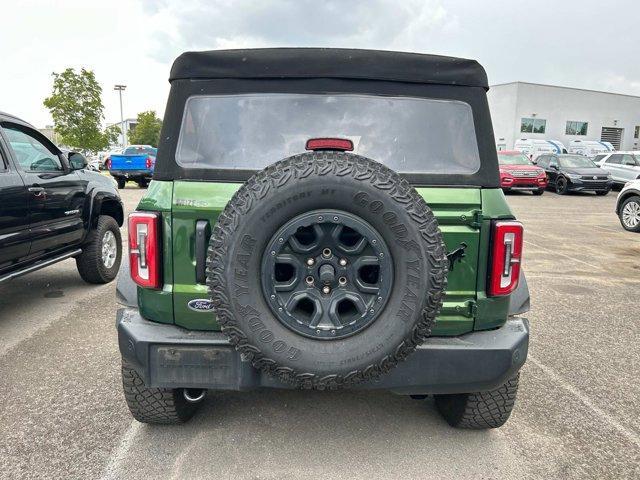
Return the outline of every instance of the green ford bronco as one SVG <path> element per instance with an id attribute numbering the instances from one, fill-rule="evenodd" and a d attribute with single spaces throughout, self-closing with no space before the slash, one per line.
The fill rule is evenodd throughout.
<path id="1" fill-rule="evenodd" d="M 258 49 L 183 53 L 174 63 L 170 77 L 171 86 L 152 184 L 129 220 L 129 262 L 119 279 L 117 324 L 125 398 L 134 417 L 144 423 L 175 423 L 190 419 L 208 390 L 245 390 L 258 388 L 383 389 L 417 398 L 434 395 L 437 408 L 451 426 L 488 429 L 505 424 L 515 403 L 519 371 L 527 357 L 529 329 L 527 320 L 516 316 L 528 310 L 529 294 L 521 269 L 523 231 L 507 205 L 499 183 L 499 169 L 486 93 L 488 86 L 485 70 L 473 60 L 395 52 L 336 49 Z"/>

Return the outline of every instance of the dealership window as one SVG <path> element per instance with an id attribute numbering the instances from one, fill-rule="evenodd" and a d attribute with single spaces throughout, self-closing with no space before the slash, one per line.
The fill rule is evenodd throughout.
<path id="1" fill-rule="evenodd" d="M 567 121 L 566 125 L 566 129 L 565 133 L 568 135 L 587 135 L 588 126 L 588 122 L 572 121 Z"/>
<path id="2" fill-rule="evenodd" d="M 546 120 L 542 119 L 532 118 L 521 118 L 521 132 L 526 133 L 545 133 L 546 127 Z"/>
<path id="3" fill-rule="evenodd" d="M 638 139 L 640 136 L 640 126 L 635 126 L 634 137 L 636 139 Z"/>

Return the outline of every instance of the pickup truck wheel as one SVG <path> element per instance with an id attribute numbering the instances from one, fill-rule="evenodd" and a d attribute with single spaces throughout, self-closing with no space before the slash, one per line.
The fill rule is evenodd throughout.
<path id="1" fill-rule="evenodd" d="M 147 188 L 149 183 L 148 180 L 140 180 L 136 182 L 138 184 L 139 188 L 143 188 L 141 189 Z"/>
<path id="2" fill-rule="evenodd" d="M 109 283 L 115 278 L 118 272 L 120 265 L 122 253 L 122 246 L 120 230 L 116 221 L 113 217 L 102 215 L 98 218 L 97 226 L 89 232 L 87 243 L 84 246 L 81 255 L 76 258 L 77 267 L 81 277 L 88 283 L 99 284 Z"/>
<path id="3" fill-rule="evenodd" d="M 121 177 L 117 177 L 116 179 L 117 183 L 119 189 L 124 189 L 126 185 L 126 179 Z"/>
<path id="4" fill-rule="evenodd" d="M 199 403 L 188 402 L 184 397 L 183 389 L 155 388 L 146 387 L 142 378 L 123 357 L 122 362 L 122 378 L 124 395 L 128 408 L 135 419 L 139 422 L 153 424 L 180 424 L 188 420 L 195 414 L 199 407 Z"/>
<path id="5" fill-rule="evenodd" d="M 363 157 L 338 152 L 313 152 L 295 156 L 268 167 L 248 180 L 234 196 L 219 217 L 211 238 L 208 254 L 207 282 L 217 318 L 236 349 L 257 368 L 301 388 L 334 389 L 377 378 L 394 367 L 428 337 L 442 304 L 448 267 L 443 239 L 434 215 L 423 199 L 407 181 L 383 165 Z"/>
<path id="6" fill-rule="evenodd" d="M 619 212 L 619 218 L 622 225 L 626 230 L 633 232 L 640 232 L 640 196 L 632 196 L 624 201 L 620 207 Z"/>
<path id="7" fill-rule="evenodd" d="M 495 390 L 485 392 L 461 394 L 435 395 L 436 407 L 447 422 L 453 427 L 469 429 L 483 429 L 496 428 L 505 424 L 510 415 L 515 403 L 518 388 L 519 374 Z"/>

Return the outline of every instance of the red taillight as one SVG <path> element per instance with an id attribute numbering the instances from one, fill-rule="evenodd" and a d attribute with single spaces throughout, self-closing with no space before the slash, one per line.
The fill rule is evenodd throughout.
<path id="1" fill-rule="evenodd" d="M 110 157 L 107 157 L 105 164 L 107 169 L 111 169 L 112 162 Z"/>
<path id="2" fill-rule="evenodd" d="M 493 223 L 492 240 L 492 244 L 487 294 L 490 296 L 500 296 L 507 295 L 515 290 L 518 284 L 522 258 L 523 238 L 523 227 L 520 222 L 512 221 L 498 221 Z"/>
<path id="3" fill-rule="evenodd" d="M 160 220 L 159 214 L 147 212 L 135 212 L 129 215 L 129 223 L 128 227 L 129 235 L 130 269 L 130 274 L 135 283 L 143 287 L 154 288 L 161 288 L 161 273 Z"/>
<path id="4" fill-rule="evenodd" d="M 153 164 L 153 160 L 151 156 L 147 156 L 146 161 L 146 167 L 147 169 L 151 169 Z"/>
<path id="5" fill-rule="evenodd" d="M 354 147 L 352 141 L 348 139 L 332 138 L 315 138 L 307 140 L 306 145 L 306 150 L 330 150 L 349 151 L 353 151 Z"/>

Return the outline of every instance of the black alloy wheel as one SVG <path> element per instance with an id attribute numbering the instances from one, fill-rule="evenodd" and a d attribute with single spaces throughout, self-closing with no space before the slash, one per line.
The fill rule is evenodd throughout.
<path id="1" fill-rule="evenodd" d="M 568 185 L 567 181 L 565 177 L 559 176 L 556 181 L 556 193 L 559 195 L 565 195 L 568 191 Z"/>
<path id="2" fill-rule="evenodd" d="M 370 225 L 361 218 L 343 211 L 333 210 L 318 210 L 295 217 L 278 230 L 264 251 L 261 276 L 263 293 L 273 313 L 285 326 L 302 335 L 318 339 L 330 339 L 343 338 L 364 329 L 374 321 L 383 309 L 389 297 L 393 283 L 393 265 L 391 255 L 381 235 Z"/>

